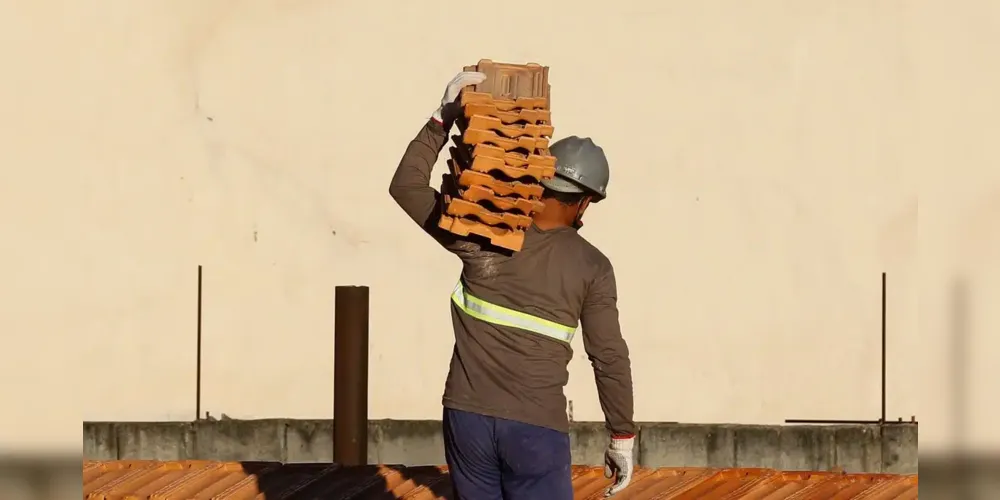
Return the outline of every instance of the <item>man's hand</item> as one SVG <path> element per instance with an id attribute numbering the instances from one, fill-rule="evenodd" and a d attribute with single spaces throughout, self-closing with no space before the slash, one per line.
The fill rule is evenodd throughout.
<path id="1" fill-rule="evenodd" d="M 462 72 L 457 75 L 448 83 L 441 101 L 441 106 L 432 114 L 432 118 L 442 124 L 447 130 L 457 117 L 460 110 L 456 102 L 460 94 L 461 90 L 467 86 L 476 85 L 483 82 L 487 77 L 484 73 L 476 72 Z"/>
<path id="2" fill-rule="evenodd" d="M 605 455 L 605 474 L 606 478 L 616 477 L 614 482 L 606 494 L 606 496 L 612 496 L 624 490 L 629 484 L 632 478 L 634 462 L 633 455 L 634 436 L 630 437 L 615 437 L 613 435 Z"/>

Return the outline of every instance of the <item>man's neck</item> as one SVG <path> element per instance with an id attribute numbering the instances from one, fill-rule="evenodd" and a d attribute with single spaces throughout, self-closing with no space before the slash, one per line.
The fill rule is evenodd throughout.
<path id="1" fill-rule="evenodd" d="M 569 225 L 564 222 L 560 220 L 547 219 L 543 217 L 537 217 L 533 219 L 534 225 L 539 229 L 545 231 L 569 227 Z"/>
<path id="2" fill-rule="evenodd" d="M 533 215 L 533 223 L 539 229 L 545 231 L 558 229 L 566 227 L 571 227 L 571 222 L 567 222 L 566 220 L 564 207 L 560 205 L 556 200 L 543 198 L 542 202 L 546 207 Z"/>

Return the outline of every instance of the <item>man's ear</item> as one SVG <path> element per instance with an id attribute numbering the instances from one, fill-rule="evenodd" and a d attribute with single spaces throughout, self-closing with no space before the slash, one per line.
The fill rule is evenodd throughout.
<path id="1" fill-rule="evenodd" d="M 577 229 L 583 228 L 582 218 L 586 209 L 589 205 L 591 201 L 592 197 L 590 196 L 584 196 L 576 205 L 576 214 L 573 221 L 572 226 Z"/>

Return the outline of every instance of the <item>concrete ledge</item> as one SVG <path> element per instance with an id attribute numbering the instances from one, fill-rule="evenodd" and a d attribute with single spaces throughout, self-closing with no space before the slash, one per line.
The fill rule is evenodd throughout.
<path id="1" fill-rule="evenodd" d="M 821 426 L 817 425 L 773 426 L 706 424 L 641 423 L 635 451 L 637 464 L 646 467 L 758 467 L 788 470 L 827 470 L 838 466 L 851 473 L 917 473 L 917 426 L 913 424 Z M 301 462 L 331 462 L 333 446 L 333 422 L 329 420 L 268 419 L 264 420 L 230 420 L 190 422 L 158 422 L 84 423 L 84 458 L 100 460 L 131 459 L 181 460 L 186 459 Z M 378 420 L 369 422 L 368 463 L 394 463 L 410 465 L 444 464 L 443 438 L 439 421 Z M 603 454 L 608 438 L 602 422 L 576 422 L 571 425 L 570 437 L 574 464 L 603 466 Z"/>
<path id="2" fill-rule="evenodd" d="M 369 422 L 369 463 L 417 465 L 435 465 L 444 464 L 444 440 L 440 421 L 420 420 L 403 421 L 399 420 L 384 420 Z"/>
<path id="3" fill-rule="evenodd" d="M 831 426 L 835 439 L 835 456 L 838 465 L 849 471 L 857 470 L 862 471 L 883 472 L 882 465 L 879 427 L 875 425 L 859 425 L 855 426 Z"/>
<path id="4" fill-rule="evenodd" d="M 907 426 L 899 425 L 884 426 L 881 442 L 881 470 L 886 473 L 903 474 L 916 473 L 918 461 L 918 435 L 916 425 Z"/>
<path id="5" fill-rule="evenodd" d="M 119 424 L 97 422 L 93 423 L 84 423 L 83 428 L 83 443 L 84 457 L 88 459 L 97 460 L 116 460 L 120 455 L 118 445 L 117 433 Z"/>
<path id="6" fill-rule="evenodd" d="M 156 422 L 152 423 L 128 423 L 114 424 L 118 457 L 141 457 L 145 459 L 166 460 L 181 460 L 198 457 L 194 448 L 195 432 L 194 425 L 190 423 L 176 422 Z"/>
<path id="7" fill-rule="evenodd" d="M 599 465 L 604 465 L 604 455 L 608 442 L 608 433 L 603 423 L 593 422 L 578 422 L 572 424 L 570 435 L 571 456 L 574 464 Z M 635 446 L 635 453 L 638 458 L 638 446 Z"/>
<path id="8" fill-rule="evenodd" d="M 732 425 L 664 424 L 647 423 L 640 425 L 638 463 L 652 468 L 657 467 L 731 467 L 735 460 L 735 438 Z"/>
<path id="9" fill-rule="evenodd" d="M 194 433 L 192 458 L 225 461 L 234 461 L 245 460 L 249 456 L 261 461 L 287 461 L 287 444 L 286 437 L 288 421 L 275 419 L 242 421 L 231 420 L 213 421 L 201 421 L 193 425 Z"/>
<path id="10" fill-rule="evenodd" d="M 333 462 L 333 420 L 288 420 L 286 426 L 285 442 L 286 446 L 286 458 L 288 462 L 296 463 L 307 462 Z M 373 461 L 371 451 L 372 447 L 369 441 L 369 462 Z M 371 429 L 369 429 L 369 440 L 372 435 Z"/>

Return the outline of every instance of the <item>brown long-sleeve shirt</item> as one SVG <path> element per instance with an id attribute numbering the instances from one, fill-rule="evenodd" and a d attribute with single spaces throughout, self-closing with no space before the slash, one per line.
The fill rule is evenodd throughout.
<path id="1" fill-rule="evenodd" d="M 464 264 L 461 279 L 466 293 L 496 305 L 569 326 L 582 325 L 583 344 L 594 370 L 600 401 L 609 430 L 616 434 L 634 434 L 632 382 L 628 348 L 620 332 L 615 275 L 610 261 L 571 227 L 543 231 L 534 226 L 527 230 L 522 250 L 510 256 L 480 248 L 479 244 L 455 236 L 437 227 L 440 193 L 430 185 L 431 170 L 448 137 L 441 124 L 430 120 L 409 144 L 390 183 L 390 194 L 409 216 L 445 248 L 458 256 Z M 445 407 L 556 429 L 567 433 L 568 423 L 563 389 L 569 380 L 567 367 L 573 353 L 570 344 L 514 327 L 501 326 L 471 317 L 451 301 L 455 346 L 443 398 Z"/>

